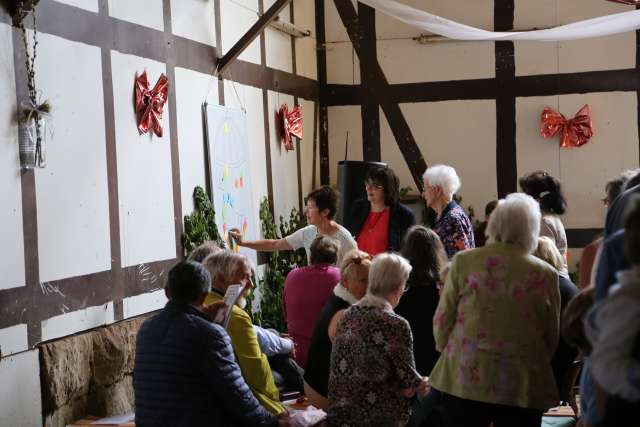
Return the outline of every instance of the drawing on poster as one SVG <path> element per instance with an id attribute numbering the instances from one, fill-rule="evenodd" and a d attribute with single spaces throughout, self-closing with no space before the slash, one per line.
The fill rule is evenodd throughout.
<path id="1" fill-rule="evenodd" d="M 247 250 L 236 245 L 228 232 L 232 227 L 240 230 L 244 239 L 253 241 L 256 237 L 256 221 L 253 200 L 250 171 L 250 165 L 246 114 L 241 110 L 213 105 L 205 104 L 211 187 L 213 194 L 213 203 L 216 214 L 216 222 L 220 233 L 225 240 L 229 249 L 235 252 L 241 252 L 248 256 L 255 264 L 256 252 L 252 250 Z"/>

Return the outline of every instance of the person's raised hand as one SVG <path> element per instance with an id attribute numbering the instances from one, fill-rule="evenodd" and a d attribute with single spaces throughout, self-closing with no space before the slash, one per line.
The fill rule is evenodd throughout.
<path id="1" fill-rule="evenodd" d="M 232 237 L 236 244 L 241 245 L 242 245 L 243 241 L 241 231 L 237 228 L 233 228 L 228 231 L 228 234 Z"/>
<path id="2" fill-rule="evenodd" d="M 225 310 L 228 306 L 223 302 L 225 301 L 221 301 L 205 306 L 202 307 L 202 310 L 212 322 L 215 322 L 216 317 L 221 310 Z"/>

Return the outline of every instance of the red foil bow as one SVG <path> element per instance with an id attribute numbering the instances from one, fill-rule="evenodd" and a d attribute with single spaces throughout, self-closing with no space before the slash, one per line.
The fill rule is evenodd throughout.
<path id="1" fill-rule="evenodd" d="M 291 112 L 288 112 L 288 106 L 284 103 L 280 108 L 278 115 L 281 123 L 281 135 L 283 139 L 283 143 L 286 150 L 289 151 L 294 149 L 293 142 L 291 137 L 292 135 L 300 139 L 303 139 L 303 131 L 302 110 L 300 106 L 295 106 Z"/>
<path id="2" fill-rule="evenodd" d="M 587 143 L 593 135 L 591 112 L 587 103 L 577 112 L 574 118 L 568 120 L 561 114 L 555 111 L 549 107 L 545 107 L 541 116 L 541 128 L 540 126 L 541 135 L 545 138 L 549 138 L 554 136 L 561 132 L 561 147 L 567 148 L 570 147 L 578 147 Z"/>
<path id="3" fill-rule="evenodd" d="M 158 137 L 162 137 L 163 132 L 162 123 L 162 116 L 163 108 L 168 96 L 168 80 L 166 76 L 162 74 L 152 90 L 149 90 L 149 81 L 145 70 L 141 75 L 136 77 L 135 82 L 135 108 L 138 120 L 138 129 L 141 134 L 146 134 L 151 128 Z"/>

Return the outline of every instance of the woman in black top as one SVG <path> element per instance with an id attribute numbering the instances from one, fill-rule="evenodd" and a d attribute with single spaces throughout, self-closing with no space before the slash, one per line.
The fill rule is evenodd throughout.
<path id="1" fill-rule="evenodd" d="M 428 376 L 440 355 L 436 349 L 433 333 L 432 322 L 439 300 L 438 285 L 440 268 L 447 262 L 446 252 L 437 234 L 432 230 L 417 224 L 409 229 L 403 241 L 401 253 L 412 264 L 412 270 L 407 283 L 408 289 L 403 295 L 394 312 L 403 317 L 409 322 L 413 337 L 413 347 L 417 371 L 424 376 Z"/>

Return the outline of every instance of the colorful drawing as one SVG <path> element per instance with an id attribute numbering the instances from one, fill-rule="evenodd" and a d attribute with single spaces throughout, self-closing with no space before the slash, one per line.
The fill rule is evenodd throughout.
<path id="1" fill-rule="evenodd" d="M 236 228 L 240 230 L 244 239 L 252 240 L 257 237 L 257 221 L 253 203 L 253 197 L 250 180 L 249 149 L 247 131 L 247 122 L 245 113 L 240 110 L 211 105 L 206 105 L 208 139 L 211 171 L 211 187 L 213 191 L 213 201 L 216 212 L 216 222 L 230 250 L 245 253 L 255 264 L 256 260 L 256 252 L 238 247 L 228 233 L 229 229 Z"/>

